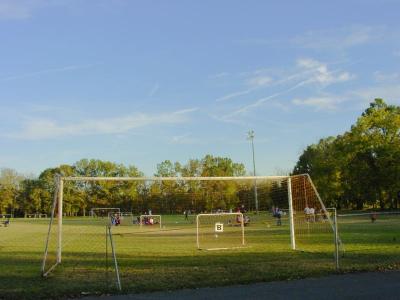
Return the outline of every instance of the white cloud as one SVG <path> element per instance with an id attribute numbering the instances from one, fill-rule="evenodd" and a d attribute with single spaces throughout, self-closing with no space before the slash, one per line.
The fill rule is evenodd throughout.
<path id="1" fill-rule="evenodd" d="M 221 73 L 214 74 L 209 76 L 210 79 L 217 79 L 224 78 L 230 75 L 230 73 L 226 72 L 219 72 Z"/>
<path id="2" fill-rule="evenodd" d="M 192 137 L 192 134 L 188 133 L 186 134 L 185 134 L 174 136 L 170 139 L 170 143 L 175 144 L 200 144 L 202 143 L 199 139 Z"/>
<path id="3" fill-rule="evenodd" d="M 183 123 L 189 121 L 188 114 L 197 110 L 197 108 L 190 108 L 169 113 L 149 114 L 140 113 L 131 115 L 111 118 L 86 120 L 69 124 L 61 124 L 49 119 L 33 119 L 24 124 L 22 130 L 19 132 L 8 134 L 3 134 L 4 137 L 23 139 L 35 140 L 56 138 L 68 136 L 83 136 L 105 134 L 121 134 L 137 128 L 148 126 Z"/>
<path id="4" fill-rule="evenodd" d="M 214 101 L 219 102 L 226 101 L 237 97 L 251 93 L 254 89 L 249 89 L 241 91 L 240 91 L 228 94 L 218 98 Z"/>
<path id="5" fill-rule="evenodd" d="M 326 50 L 333 49 L 335 50 L 349 48 L 366 44 L 384 38 L 385 34 L 385 31 L 383 27 L 375 27 L 358 25 L 360 26 L 345 27 L 337 29 L 310 31 L 291 40 L 293 43 L 301 47 L 315 49 L 322 49 Z"/>
<path id="6" fill-rule="evenodd" d="M 247 80 L 247 84 L 248 84 L 251 86 L 259 87 L 263 87 L 268 85 L 272 82 L 272 78 L 268 76 L 256 76 L 258 77 L 254 77 Z"/>
<path id="7" fill-rule="evenodd" d="M 349 80 L 355 77 L 345 72 L 334 76 L 335 71 L 328 71 L 327 65 L 320 62 L 316 60 L 310 59 L 302 59 L 297 61 L 298 66 L 302 67 L 303 69 L 310 70 L 312 74 L 307 74 L 306 79 L 299 81 L 295 84 L 285 89 L 265 97 L 259 99 L 238 109 L 231 113 L 226 116 L 229 119 L 237 115 L 246 113 L 256 108 L 262 106 L 266 102 L 270 100 L 291 92 L 295 90 L 310 84 L 317 83 L 321 84 L 325 86 L 337 82 L 341 82 Z"/>
<path id="8" fill-rule="evenodd" d="M 382 98 L 390 103 L 395 103 L 400 104 L 400 85 L 393 83 L 391 84 L 383 84 L 371 87 L 367 87 L 360 89 L 352 91 L 349 94 L 354 97 L 356 97 L 360 99 L 362 103 L 367 102 L 367 103 L 372 101 L 376 98 Z"/>
<path id="9" fill-rule="evenodd" d="M 338 70 L 330 71 L 327 64 L 310 58 L 303 59 L 299 59 L 296 64 L 301 68 L 308 70 L 313 70 L 309 78 L 309 83 L 315 82 L 324 85 L 328 85 L 339 82 L 343 82 L 351 80 L 355 78 L 355 76 L 347 72 L 341 72 Z"/>
<path id="10" fill-rule="evenodd" d="M 337 110 L 337 106 L 341 101 L 342 103 L 343 99 L 334 97 L 332 96 L 326 96 L 322 97 L 312 97 L 304 99 L 293 99 L 292 103 L 298 106 L 307 106 L 315 108 L 315 110 Z"/>
<path id="11" fill-rule="evenodd" d="M 28 4 L 30 3 L 27 1 L 3 0 L 0 3 L 0 20 L 12 20 L 14 19 L 19 20 L 28 18 L 31 16 L 31 12 L 32 6 Z"/>
<path id="12" fill-rule="evenodd" d="M 285 92 L 279 92 L 281 93 L 276 93 L 259 99 L 248 105 L 246 105 L 236 110 L 230 114 L 229 113 L 228 117 L 232 117 L 240 114 L 245 113 L 252 109 L 256 108 L 260 106 L 267 101 L 275 98 L 279 96 Z"/>
<path id="13" fill-rule="evenodd" d="M 373 75 L 374 75 L 374 79 L 378 82 L 393 82 L 400 81 L 400 73 L 385 73 L 380 71 L 376 71 Z"/>
<path id="14" fill-rule="evenodd" d="M 312 30 L 291 38 L 287 38 L 271 40 L 270 38 L 258 37 L 260 38 L 251 38 L 239 40 L 237 42 L 244 45 L 248 45 L 278 47 L 282 47 L 282 45 L 293 46 L 310 49 L 327 51 L 331 50 L 335 51 L 342 50 L 375 42 L 387 38 L 390 33 L 384 26 L 375 26 L 357 25 L 331 29 Z"/>
<path id="15" fill-rule="evenodd" d="M 75 65 L 71 65 L 63 67 L 57 68 L 51 68 L 38 71 L 23 73 L 25 74 L 21 74 L 0 78 L 0 81 L 8 81 L 26 78 L 39 76 L 40 75 L 52 73 L 57 73 L 68 72 L 83 69 L 91 68 L 96 66 L 100 64 L 98 63 L 94 63 L 96 64 Z"/>
<path id="16" fill-rule="evenodd" d="M 288 94 L 294 90 L 301 89 L 308 86 L 317 85 L 320 91 L 333 84 L 346 82 L 354 79 L 356 76 L 348 72 L 339 70 L 331 70 L 329 64 L 310 58 L 297 59 L 294 69 L 297 71 L 285 76 L 284 71 L 274 73 L 280 75 L 276 80 L 272 81 L 270 77 L 266 75 L 260 75 L 247 80 L 254 79 L 255 86 L 250 89 L 233 93 L 217 99 L 218 102 L 249 94 L 256 90 L 258 91 L 267 86 L 270 91 L 274 86 L 275 92 L 263 97 L 259 98 L 239 107 L 235 107 L 234 110 L 219 117 L 216 119 L 226 122 L 232 122 L 239 123 L 238 116 L 245 114 L 264 105 L 272 100 L 276 103 L 280 102 L 275 98 Z M 336 104 L 334 100 L 326 97 L 307 98 L 303 103 L 298 99 L 291 104 L 314 106 L 320 109 L 332 109 L 336 108 Z M 282 103 L 273 105 L 280 109 L 288 110 L 288 106 Z M 278 85 L 283 87 L 279 90 L 275 89 Z"/>

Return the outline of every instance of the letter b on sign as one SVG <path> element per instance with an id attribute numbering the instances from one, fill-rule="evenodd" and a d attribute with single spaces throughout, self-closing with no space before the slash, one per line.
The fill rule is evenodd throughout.
<path id="1" fill-rule="evenodd" d="M 215 223 L 215 232 L 223 232 L 223 223 Z"/>

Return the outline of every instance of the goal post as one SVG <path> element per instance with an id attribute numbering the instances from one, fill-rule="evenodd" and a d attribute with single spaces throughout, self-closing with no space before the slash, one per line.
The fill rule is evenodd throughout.
<path id="1" fill-rule="evenodd" d="M 196 235 L 197 247 L 198 249 L 213 250 L 219 250 L 232 249 L 245 246 L 245 228 L 244 230 L 245 222 L 244 215 L 239 212 L 235 213 L 222 213 L 198 214 L 196 218 Z"/>
<path id="2" fill-rule="evenodd" d="M 289 200 L 291 227 L 291 242 L 293 250 L 314 251 L 319 248 L 318 245 L 327 245 L 321 249 L 334 253 L 336 268 L 339 268 L 339 256 L 337 253 L 340 251 L 344 252 L 344 246 L 339 236 L 338 227 L 336 219 L 336 209 L 326 207 L 311 178 L 307 173 L 300 175 L 293 175 L 287 180 L 290 184 L 289 195 Z"/>
<path id="3" fill-rule="evenodd" d="M 197 236 L 197 248 L 226 248 L 243 247 L 245 237 L 246 217 L 250 218 L 246 235 L 250 236 L 248 232 L 258 230 L 267 232 L 271 226 L 275 226 L 271 214 L 271 209 L 279 207 L 280 211 L 288 209 L 287 215 L 292 249 L 304 249 L 303 245 L 313 248 L 319 237 L 331 238 L 335 230 L 332 219 L 309 176 L 306 174 L 290 176 L 249 176 L 227 177 L 67 177 L 57 176 L 55 180 L 54 196 L 42 267 L 42 274 L 48 274 L 56 265 L 62 263 L 63 245 L 68 245 L 68 241 L 62 242 L 70 234 L 70 229 L 63 231 L 63 223 L 72 221 L 66 215 L 83 215 L 86 208 L 91 207 L 91 215 L 95 214 L 97 209 L 113 210 L 124 218 L 122 210 L 129 211 L 139 216 L 139 220 L 132 220 L 132 224 L 144 225 L 144 218 L 151 216 L 153 224 L 158 222 L 161 228 L 176 229 L 191 226 L 189 233 Z M 308 223 L 304 213 L 307 206 L 327 216 L 326 221 L 319 223 Z M 91 191 L 101 191 L 102 185 L 112 188 L 113 193 L 110 198 L 108 193 L 96 194 L 105 196 L 99 201 L 93 201 L 81 195 L 92 195 Z M 71 211 L 70 201 L 75 194 L 86 200 L 80 211 Z M 189 212 L 196 216 L 196 223 L 188 222 Z M 158 214 L 140 215 L 145 211 L 151 211 Z M 97 223 L 92 218 L 78 221 Z M 216 225 L 222 224 L 221 232 L 217 232 Z M 126 224 L 131 224 L 129 220 L 131 216 L 126 215 Z M 257 184 L 257 199 L 255 199 L 254 188 Z M 92 207 L 99 204 L 111 207 Z M 304 233 L 304 225 L 311 229 Z M 125 228 L 122 230 L 134 230 L 134 226 L 130 229 Z M 232 212 L 239 209 L 240 213 Z M 53 259 L 48 261 L 49 256 Z"/>

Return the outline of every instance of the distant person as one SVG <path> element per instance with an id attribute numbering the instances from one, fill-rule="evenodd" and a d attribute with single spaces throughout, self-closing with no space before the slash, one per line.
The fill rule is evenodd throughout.
<path id="1" fill-rule="evenodd" d="M 238 209 L 238 214 L 236 215 L 236 223 L 241 224 L 243 220 L 242 217 L 244 216 L 241 214 L 239 214 L 240 213 L 240 209 Z"/>
<path id="2" fill-rule="evenodd" d="M 250 217 L 246 215 L 245 217 L 244 215 L 244 221 L 243 219 L 244 223 L 243 221 L 244 225 L 244 226 L 248 226 L 250 222 Z"/>
<path id="3" fill-rule="evenodd" d="M 328 217 L 324 210 L 321 208 L 319 212 L 320 218 L 322 222 L 325 222 L 328 218 Z"/>
<path id="4" fill-rule="evenodd" d="M 310 209 L 307 205 L 304 210 L 305 216 L 306 223 L 307 222 L 311 221 L 310 220 Z"/>
<path id="5" fill-rule="evenodd" d="M 152 210 L 150 208 L 148 211 L 149 216 L 150 215 L 152 215 Z"/>
<path id="6" fill-rule="evenodd" d="M 115 225 L 118 226 L 121 224 L 121 219 L 119 214 L 116 214 L 115 221 Z"/>
<path id="7" fill-rule="evenodd" d="M 189 212 L 190 211 L 186 210 L 184 211 L 185 219 L 186 220 L 188 220 L 188 216 Z"/>
<path id="8" fill-rule="evenodd" d="M 114 215 L 110 215 L 111 223 L 111 225 L 115 226 L 116 224 L 115 216 Z"/>
<path id="9" fill-rule="evenodd" d="M 310 216 L 311 222 L 315 222 L 315 210 L 312 206 L 309 210 L 309 214 Z"/>
<path id="10" fill-rule="evenodd" d="M 377 214 L 374 212 L 373 213 L 372 212 L 370 216 L 371 220 L 371 223 L 374 223 L 375 222 L 377 218 Z"/>
<path id="11" fill-rule="evenodd" d="M 282 224 L 281 218 L 282 216 L 282 212 L 283 214 L 282 210 L 278 209 L 278 211 L 276 213 L 277 222 L 277 226 L 281 226 Z"/>

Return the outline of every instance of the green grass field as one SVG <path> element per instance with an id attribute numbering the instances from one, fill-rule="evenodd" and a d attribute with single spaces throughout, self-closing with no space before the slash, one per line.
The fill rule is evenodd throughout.
<path id="1" fill-rule="evenodd" d="M 290 251 L 289 225 L 285 217 L 282 226 L 276 226 L 276 220 L 266 214 L 256 216 L 251 215 L 250 225 L 245 228 L 246 247 L 229 250 L 209 251 L 196 249 L 196 229 L 193 220 L 185 221 L 183 216 L 163 216 L 162 229 L 155 226 L 121 226 L 112 228 L 122 283 L 123 293 L 225 285 L 240 283 L 294 279 L 335 273 L 333 251 L 334 247 L 332 234 L 327 223 L 311 224 L 297 239 L 297 246 L 304 251 Z M 40 270 L 49 220 L 13 219 L 9 227 L 0 227 L 0 298 L 55 298 L 88 294 L 117 293 L 109 246 L 106 260 L 106 245 L 104 220 L 87 218 L 65 219 L 63 230 L 63 261 L 48 278 L 41 278 Z M 374 224 L 366 217 L 339 218 L 339 226 L 340 236 L 345 248 L 345 253 L 340 262 L 342 272 L 400 268 L 400 215 L 380 216 Z M 227 228 L 226 237 L 222 235 L 216 236 L 211 230 L 202 236 L 212 245 L 229 245 L 239 237 L 237 228 Z M 55 262 L 55 236 L 52 236 L 48 263 Z"/>

